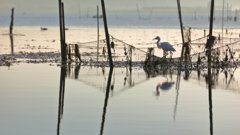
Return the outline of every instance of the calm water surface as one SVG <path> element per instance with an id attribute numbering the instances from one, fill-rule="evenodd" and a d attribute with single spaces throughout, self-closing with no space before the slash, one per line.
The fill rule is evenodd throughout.
<path id="1" fill-rule="evenodd" d="M 109 13 L 107 14 L 108 28 L 128 28 L 133 29 L 137 28 L 146 29 L 180 29 L 179 21 L 177 12 L 167 13 L 154 13 L 153 11 L 152 15 L 145 13 L 141 15 L 140 21 L 137 13 L 130 13 L 126 14 L 120 13 L 119 14 Z M 16 12 L 14 16 L 14 26 L 45 26 L 47 27 L 52 26 L 59 27 L 59 15 L 56 13 L 45 14 L 43 13 L 18 13 Z M 73 27 L 88 28 L 97 27 L 97 20 L 91 17 L 96 14 L 90 14 L 89 18 L 84 17 L 79 19 L 78 14 L 69 13 L 65 15 L 65 23 L 66 27 Z M 194 20 L 193 17 L 194 13 L 187 13 L 183 12 L 182 15 L 182 21 L 184 26 L 189 26 L 193 28 L 202 29 L 209 29 L 209 23 L 208 19 L 209 15 L 205 14 L 197 14 L 197 20 Z M 7 13 L 0 13 L 0 26 L 5 26 L 9 27 L 11 12 Z M 232 29 L 240 29 L 240 19 L 236 20 L 238 21 L 224 21 L 223 28 Z M 222 15 L 216 14 L 213 29 L 222 29 Z M 101 19 L 99 22 L 101 27 L 103 28 L 103 22 Z M 226 16 L 225 19 L 226 20 Z"/>
<path id="2" fill-rule="evenodd" d="M 196 71 L 188 72 L 182 72 L 180 76 L 177 75 L 177 71 L 168 71 L 149 75 L 142 69 L 134 69 L 131 73 L 128 69 L 122 68 L 117 68 L 113 69 L 112 76 L 108 76 L 110 72 L 108 68 L 98 68 L 71 66 L 64 68 L 47 64 L 23 64 L 10 67 L 0 67 L 1 90 L 0 91 L 0 105 L 1 109 L 0 114 L 0 135 L 30 135 L 55 134 L 68 135 L 83 134 L 94 135 L 98 134 L 111 135 L 147 135 L 145 134 L 157 135 L 161 134 L 168 135 L 178 134 L 193 135 L 209 135 L 213 134 L 220 135 L 238 135 L 240 131 L 239 127 L 240 123 L 240 93 L 239 89 L 232 89 L 233 86 L 239 88 L 237 83 L 239 79 L 239 69 L 235 70 L 231 80 L 229 72 L 227 77 L 221 73 L 218 79 L 221 84 L 215 85 L 212 91 L 212 96 L 209 96 L 209 91 L 204 79 L 204 71 L 198 80 Z M 156 85 L 167 81 L 173 83 L 167 90 L 163 90 Z M 111 77 L 110 90 L 107 90 L 107 81 Z M 158 95 L 156 89 L 160 90 Z"/>

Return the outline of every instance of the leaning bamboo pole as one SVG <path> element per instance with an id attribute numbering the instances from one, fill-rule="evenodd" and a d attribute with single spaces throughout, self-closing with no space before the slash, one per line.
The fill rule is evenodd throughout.
<path id="1" fill-rule="evenodd" d="M 105 9 L 105 5 L 104 0 L 101 0 L 102 8 L 103 17 L 105 32 L 106 40 L 108 52 L 109 63 L 110 67 L 113 67 L 113 63 L 112 58 L 111 49 L 109 35 L 107 23 L 106 13 Z"/>

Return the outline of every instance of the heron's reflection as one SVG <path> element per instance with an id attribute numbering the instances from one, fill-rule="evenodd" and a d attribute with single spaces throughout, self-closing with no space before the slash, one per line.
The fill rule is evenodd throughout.
<path id="1" fill-rule="evenodd" d="M 160 96 L 159 88 L 160 89 L 163 91 L 167 91 L 171 89 L 171 86 L 172 88 L 175 83 L 172 81 L 168 81 L 168 80 L 164 82 L 159 82 L 156 87 L 156 96 Z"/>

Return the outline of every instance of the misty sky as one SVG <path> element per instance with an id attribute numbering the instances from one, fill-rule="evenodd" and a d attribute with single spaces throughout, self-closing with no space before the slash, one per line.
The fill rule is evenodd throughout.
<path id="1" fill-rule="evenodd" d="M 14 7 L 16 12 L 25 13 L 38 12 L 42 12 L 49 13 L 58 12 L 58 0 L 0 0 L 0 13 L 5 12 L 10 12 L 12 7 Z M 120 9 L 127 10 L 136 9 L 136 4 L 138 4 L 139 8 L 145 7 L 168 6 L 175 6 L 177 5 L 176 0 L 105 0 L 105 5 L 107 9 L 112 10 L 122 10 Z M 89 11 L 90 13 L 92 9 L 95 9 L 97 4 L 101 5 L 100 1 L 102 0 L 61 0 L 64 2 L 65 8 L 65 12 L 68 13 L 66 12 L 78 13 L 78 3 L 80 3 L 80 8 L 82 12 L 85 12 L 89 7 Z M 208 3 L 211 0 L 181 0 L 181 6 L 202 6 L 206 7 Z M 240 7 L 240 0 L 225 0 L 225 6 L 226 6 L 228 2 L 230 6 L 231 4 L 233 10 L 237 8 L 238 10 Z M 218 6 L 222 6 L 223 2 L 223 0 L 215 0 L 215 5 Z"/>

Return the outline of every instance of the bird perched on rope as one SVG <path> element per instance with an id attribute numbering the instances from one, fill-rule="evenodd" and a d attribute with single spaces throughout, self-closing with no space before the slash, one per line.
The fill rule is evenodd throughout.
<path id="1" fill-rule="evenodd" d="M 158 36 L 152 40 L 157 40 L 156 45 L 157 43 L 157 47 L 160 49 L 163 49 L 164 53 L 164 57 L 165 57 L 169 54 L 167 53 L 169 50 L 172 55 L 172 52 L 176 51 L 173 47 L 169 42 L 164 42 L 160 43 L 160 39 L 161 40 L 159 36 Z"/>

